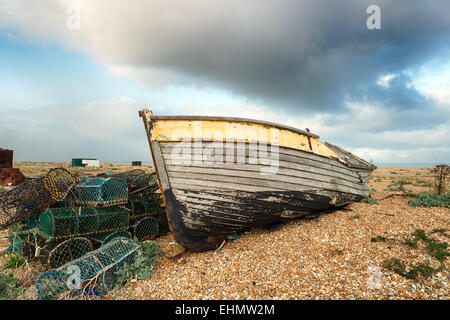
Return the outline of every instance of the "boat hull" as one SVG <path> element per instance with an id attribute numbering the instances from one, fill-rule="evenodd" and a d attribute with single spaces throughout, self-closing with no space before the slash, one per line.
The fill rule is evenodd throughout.
<path id="1" fill-rule="evenodd" d="M 144 119 L 154 162 L 165 204 L 170 227 L 177 242 L 192 251 L 203 251 L 217 248 L 229 234 L 238 233 L 251 228 L 275 223 L 286 220 L 317 215 L 360 200 L 367 192 L 366 183 L 375 167 L 354 156 L 349 163 L 342 155 L 343 150 L 332 145 L 328 147 L 320 143 L 317 136 L 304 132 L 293 131 L 289 128 L 278 128 L 279 132 L 263 139 L 227 139 L 226 135 L 217 136 L 207 130 L 200 134 L 193 132 L 171 135 L 165 129 L 170 128 L 190 127 L 209 120 L 201 119 L 181 119 L 164 119 L 164 125 L 158 124 L 158 118 L 151 119 L 150 115 L 141 114 Z M 213 124 L 221 130 L 242 126 L 245 121 L 237 122 L 233 120 Z M 274 131 L 274 127 L 265 123 L 264 129 Z M 297 141 L 303 142 L 296 146 Z M 274 137 L 279 140 L 274 143 Z"/>

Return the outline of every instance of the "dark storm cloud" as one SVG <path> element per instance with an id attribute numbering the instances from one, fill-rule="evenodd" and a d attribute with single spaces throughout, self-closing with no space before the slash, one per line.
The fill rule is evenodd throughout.
<path id="1" fill-rule="evenodd" d="M 260 5 L 256 2 L 241 2 L 234 7 L 225 8 L 218 18 L 205 21 L 195 33 L 183 32 L 183 23 L 178 27 L 172 27 L 162 24 L 160 29 L 151 32 L 160 32 L 160 41 L 146 47 L 134 56 L 136 65 L 164 68 L 189 75 L 194 78 L 195 83 L 229 88 L 236 93 L 256 99 L 261 99 L 270 105 L 281 105 L 292 110 L 329 111 L 342 109 L 344 100 L 361 99 L 368 102 L 379 102 L 395 108 L 415 108 L 423 106 L 424 98 L 413 88 L 406 88 L 406 76 L 400 76 L 392 81 L 392 88 L 386 89 L 376 85 L 377 78 L 388 73 L 400 73 L 406 69 L 415 68 L 434 56 L 445 43 L 443 39 L 450 36 L 450 3 L 446 1 L 372 1 L 350 0 L 346 1 L 289 1 L 279 2 L 275 5 Z M 371 4 L 378 4 L 381 9 L 381 30 L 369 30 L 366 26 L 366 8 Z M 118 64 L 123 59 L 130 63 L 129 55 L 116 56 Z M 188 14 L 183 17 L 187 26 L 195 17 Z"/>
<path id="2" fill-rule="evenodd" d="M 425 1 L 421 0 L 294 0 L 272 1 L 248 0 L 208 1 L 136 0 L 131 3 L 117 0 L 67 1 L 58 8 L 57 2 L 49 1 L 39 5 L 23 4 L 13 16 L 17 20 L 11 23 L 19 26 L 34 38 L 47 38 L 50 42 L 55 39 L 90 54 L 96 61 L 117 69 L 130 71 L 124 76 L 134 76 L 151 87 L 160 80 L 162 74 L 168 78 L 167 84 L 193 85 L 228 89 L 241 96 L 273 106 L 283 107 L 288 110 L 299 110 L 313 112 L 340 112 L 347 101 L 362 99 L 368 102 L 377 102 L 379 97 L 391 107 L 402 108 L 416 108 L 422 104 L 420 93 L 402 88 L 404 78 L 397 77 L 395 90 L 382 90 L 375 85 L 378 78 L 391 73 L 400 74 L 406 70 L 414 69 L 443 52 L 443 48 L 450 48 L 450 2 L 446 0 Z M 73 32 L 56 26 L 64 26 L 68 2 L 79 4 L 84 17 L 79 31 Z M 368 7 L 374 4 L 381 8 L 381 30 L 369 30 L 366 25 Z M 34 19 L 24 21 L 22 12 L 30 11 L 29 16 Z"/>

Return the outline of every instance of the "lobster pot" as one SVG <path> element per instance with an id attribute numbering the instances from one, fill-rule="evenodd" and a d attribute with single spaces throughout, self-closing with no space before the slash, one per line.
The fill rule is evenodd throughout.
<path id="1" fill-rule="evenodd" d="M 134 236 L 140 241 L 144 241 L 149 239 L 153 239 L 157 236 L 159 232 L 159 228 L 158 221 L 156 218 L 152 217 L 148 217 L 142 219 L 138 221 L 134 227 Z"/>
<path id="2" fill-rule="evenodd" d="M 20 222 L 13 225 L 9 228 L 9 234 L 12 235 L 16 235 L 27 234 L 34 231 L 36 229 L 38 222 L 38 216 L 40 215 L 34 215 L 25 219 Z"/>
<path id="3" fill-rule="evenodd" d="M 153 216 L 140 219 L 134 226 L 133 231 L 135 239 L 136 237 L 139 241 L 143 241 L 156 238 L 156 237 L 161 236 L 169 232 L 169 227 L 167 218 L 165 214 L 158 216 Z"/>
<path id="4" fill-rule="evenodd" d="M 115 174 L 112 176 L 123 179 L 127 182 L 129 193 L 134 192 L 141 189 L 148 187 L 151 185 L 157 187 L 157 181 L 156 172 L 151 172 L 153 173 L 146 174 L 144 170 L 140 169 L 133 170 L 121 173 Z"/>
<path id="5" fill-rule="evenodd" d="M 94 240 L 102 245 L 105 244 L 110 241 L 114 238 L 121 237 L 132 239 L 132 236 L 130 232 L 125 230 L 121 230 L 123 231 L 117 231 L 104 233 L 92 236 L 90 237 Z"/>
<path id="6" fill-rule="evenodd" d="M 77 178 L 65 169 L 59 168 L 50 170 L 45 176 L 39 178 L 28 180 L 23 184 L 7 192 L 0 194 L 0 229 L 4 229 L 33 215 L 55 203 L 65 198 L 69 192 L 78 182 Z"/>
<path id="7" fill-rule="evenodd" d="M 10 238 L 10 244 L 8 248 L 8 252 L 18 254 L 28 259 L 33 259 L 45 255 L 45 250 L 36 250 L 39 248 L 43 249 L 46 245 L 46 242 L 44 238 L 32 232 L 27 233 L 15 234 L 10 235 L 9 240 Z"/>
<path id="8" fill-rule="evenodd" d="M 130 197 L 128 206 L 131 210 L 130 219 L 135 220 L 148 216 L 156 216 L 165 213 L 165 208 L 161 205 L 163 205 L 163 201 L 160 194 L 157 194 L 149 188 L 147 188 L 137 193 L 131 194 L 130 193 Z"/>
<path id="9" fill-rule="evenodd" d="M 64 241 L 56 245 L 49 253 L 48 260 L 48 264 L 50 268 L 56 268 L 68 262 L 80 257 L 93 250 L 92 242 L 89 239 L 81 237 L 76 237 Z"/>
<path id="10" fill-rule="evenodd" d="M 74 191 L 77 205 L 81 205 L 95 207 L 103 207 L 121 204 L 126 204 L 128 201 L 128 188 L 125 180 L 118 178 L 94 178 L 83 182 L 75 186 Z"/>
<path id="11" fill-rule="evenodd" d="M 97 208 L 88 207 L 68 208 L 50 208 L 46 210 L 40 215 L 38 225 L 38 232 L 48 239 L 57 239 L 96 234 L 114 231 L 125 230 L 129 228 L 129 210 L 121 206 L 113 206 L 115 207 Z"/>
<path id="12" fill-rule="evenodd" d="M 83 295 L 94 296 L 102 296 L 115 286 L 117 278 L 116 271 L 125 263 L 131 263 L 140 247 L 142 246 L 130 239 L 124 238 L 114 238 L 103 246 L 61 266 L 43 273 L 37 278 L 36 285 L 37 300 L 43 300 L 58 299 Z"/>

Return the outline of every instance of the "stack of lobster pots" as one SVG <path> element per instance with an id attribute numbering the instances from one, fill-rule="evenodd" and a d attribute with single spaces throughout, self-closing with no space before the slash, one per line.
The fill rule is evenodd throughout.
<path id="1" fill-rule="evenodd" d="M 28 259 L 38 259 L 52 269 L 57 268 L 90 252 L 118 237 L 123 237 L 143 241 L 165 234 L 169 231 L 165 210 L 160 194 L 155 192 L 159 189 L 155 173 L 147 173 L 140 169 L 117 174 L 103 174 L 96 177 L 76 177 L 64 168 L 51 169 L 44 177 L 30 180 L 10 191 L 0 194 L 0 229 L 9 228 L 10 240 L 9 252 L 21 254 Z"/>

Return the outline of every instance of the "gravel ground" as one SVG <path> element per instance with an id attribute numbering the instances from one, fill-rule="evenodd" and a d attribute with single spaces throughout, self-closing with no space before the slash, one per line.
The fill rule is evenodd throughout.
<path id="1" fill-rule="evenodd" d="M 407 205 L 408 198 L 399 196 L 379 200 L 379 204 L 355 203 L 342 210 L 323 216 L 319 219 L 291 221 L 280 230 L 271 232 L 266 229 L 258 229 L 247 232 L 235 242 L 227 242 L 220 251 L 200 253 L 188 253 L 176 262 L 167 258 L 183 251 L 169 234 L 156 240 L 164 252 L 164 256 L 158 260 L 152 278 L 144 281 L 136 281 L 124 289 L 111 292 L 106 298 L 113 299 L 449 299 L 448 283 L 449 273 L 447 268 L 429 278 L 407 279 L 382 267 L 383 260 L 395 257 L 404 259 L 410 263 L 429 261 L 433 267 L 439 266 L 438 261 L 431 259 L 423 245 L 415 249 L 396 242 L 370 242 L 371 238 L 380 235 L 399 240 L 418 229 L 430 231 L 436 228 L 449 229 L 449 208 L 415 208 Z M 379 199 L 391 195 L 393 191 L 383 191 L 391 182 L 399 179 L 422 180 L 421 185 L 432 179 L 429 169 L 406 169 L 380 168 L 375 171 L 369 187 L 378 190 L 372 194 Z M 425 187 L 408 185 L 408 189 L 416 192 L 430 189 Z M 445 241 L 446 237 L 440 234 L 433 234 L 433 238 Z"/>
<path id="2" fill-rule="evenodd" d="M 124 289 L 111 291 L 105 298 L 110 299 L 449 299 L 449 272 L 447 268 L 429 278 L 407 279 L 382 267 L 383 260 L 394 257 L 413 263 L 429 261 L 434 268 L 440 264 L 431 258 L 421 243 L 416 250 L 398 242 L 418 229 L 429 231 L 438 228 L 450 229 L 449 208 L 415 208 L 407 205 L 408 197 L 396 196 L 379 200 L 379 204 L 355 203 L 344 209 L 323 216 L 319 219 L 291 221 L 278 231 L 272 231 L 262 228 L 247 232 L 234 242 L 227 242 L 221 250 L 201 253 L 187 253 L 179 260 L 167 259 L 183 251 L 170 234 L 154 240 L 162 247 L 164 254 L 155 265 L 154 274 L 149 280 L 134 281 Z M 374 172 L 369 187 L 375 189 L 371 195 L 379 199 L 402 192 L 384 191 L 393 180 L 405 179 L 419 185 L 406 185 L 415 192 L 433 190 L 423 186 L 431 183 L 432 177 L 429 169 L 380 168 Z M 379 235 L 399 241 L 371 242 L 371 238 Z M 431 236 L 442 241 L 449 241 L 444 235 L 436 233 Z M 0 260 L 0 267 L 5 261 L 4 255 Z M 18 269 L 14 274 L 21 278 Z M 27 292 L 34 291 L 31 286 Z"/>

